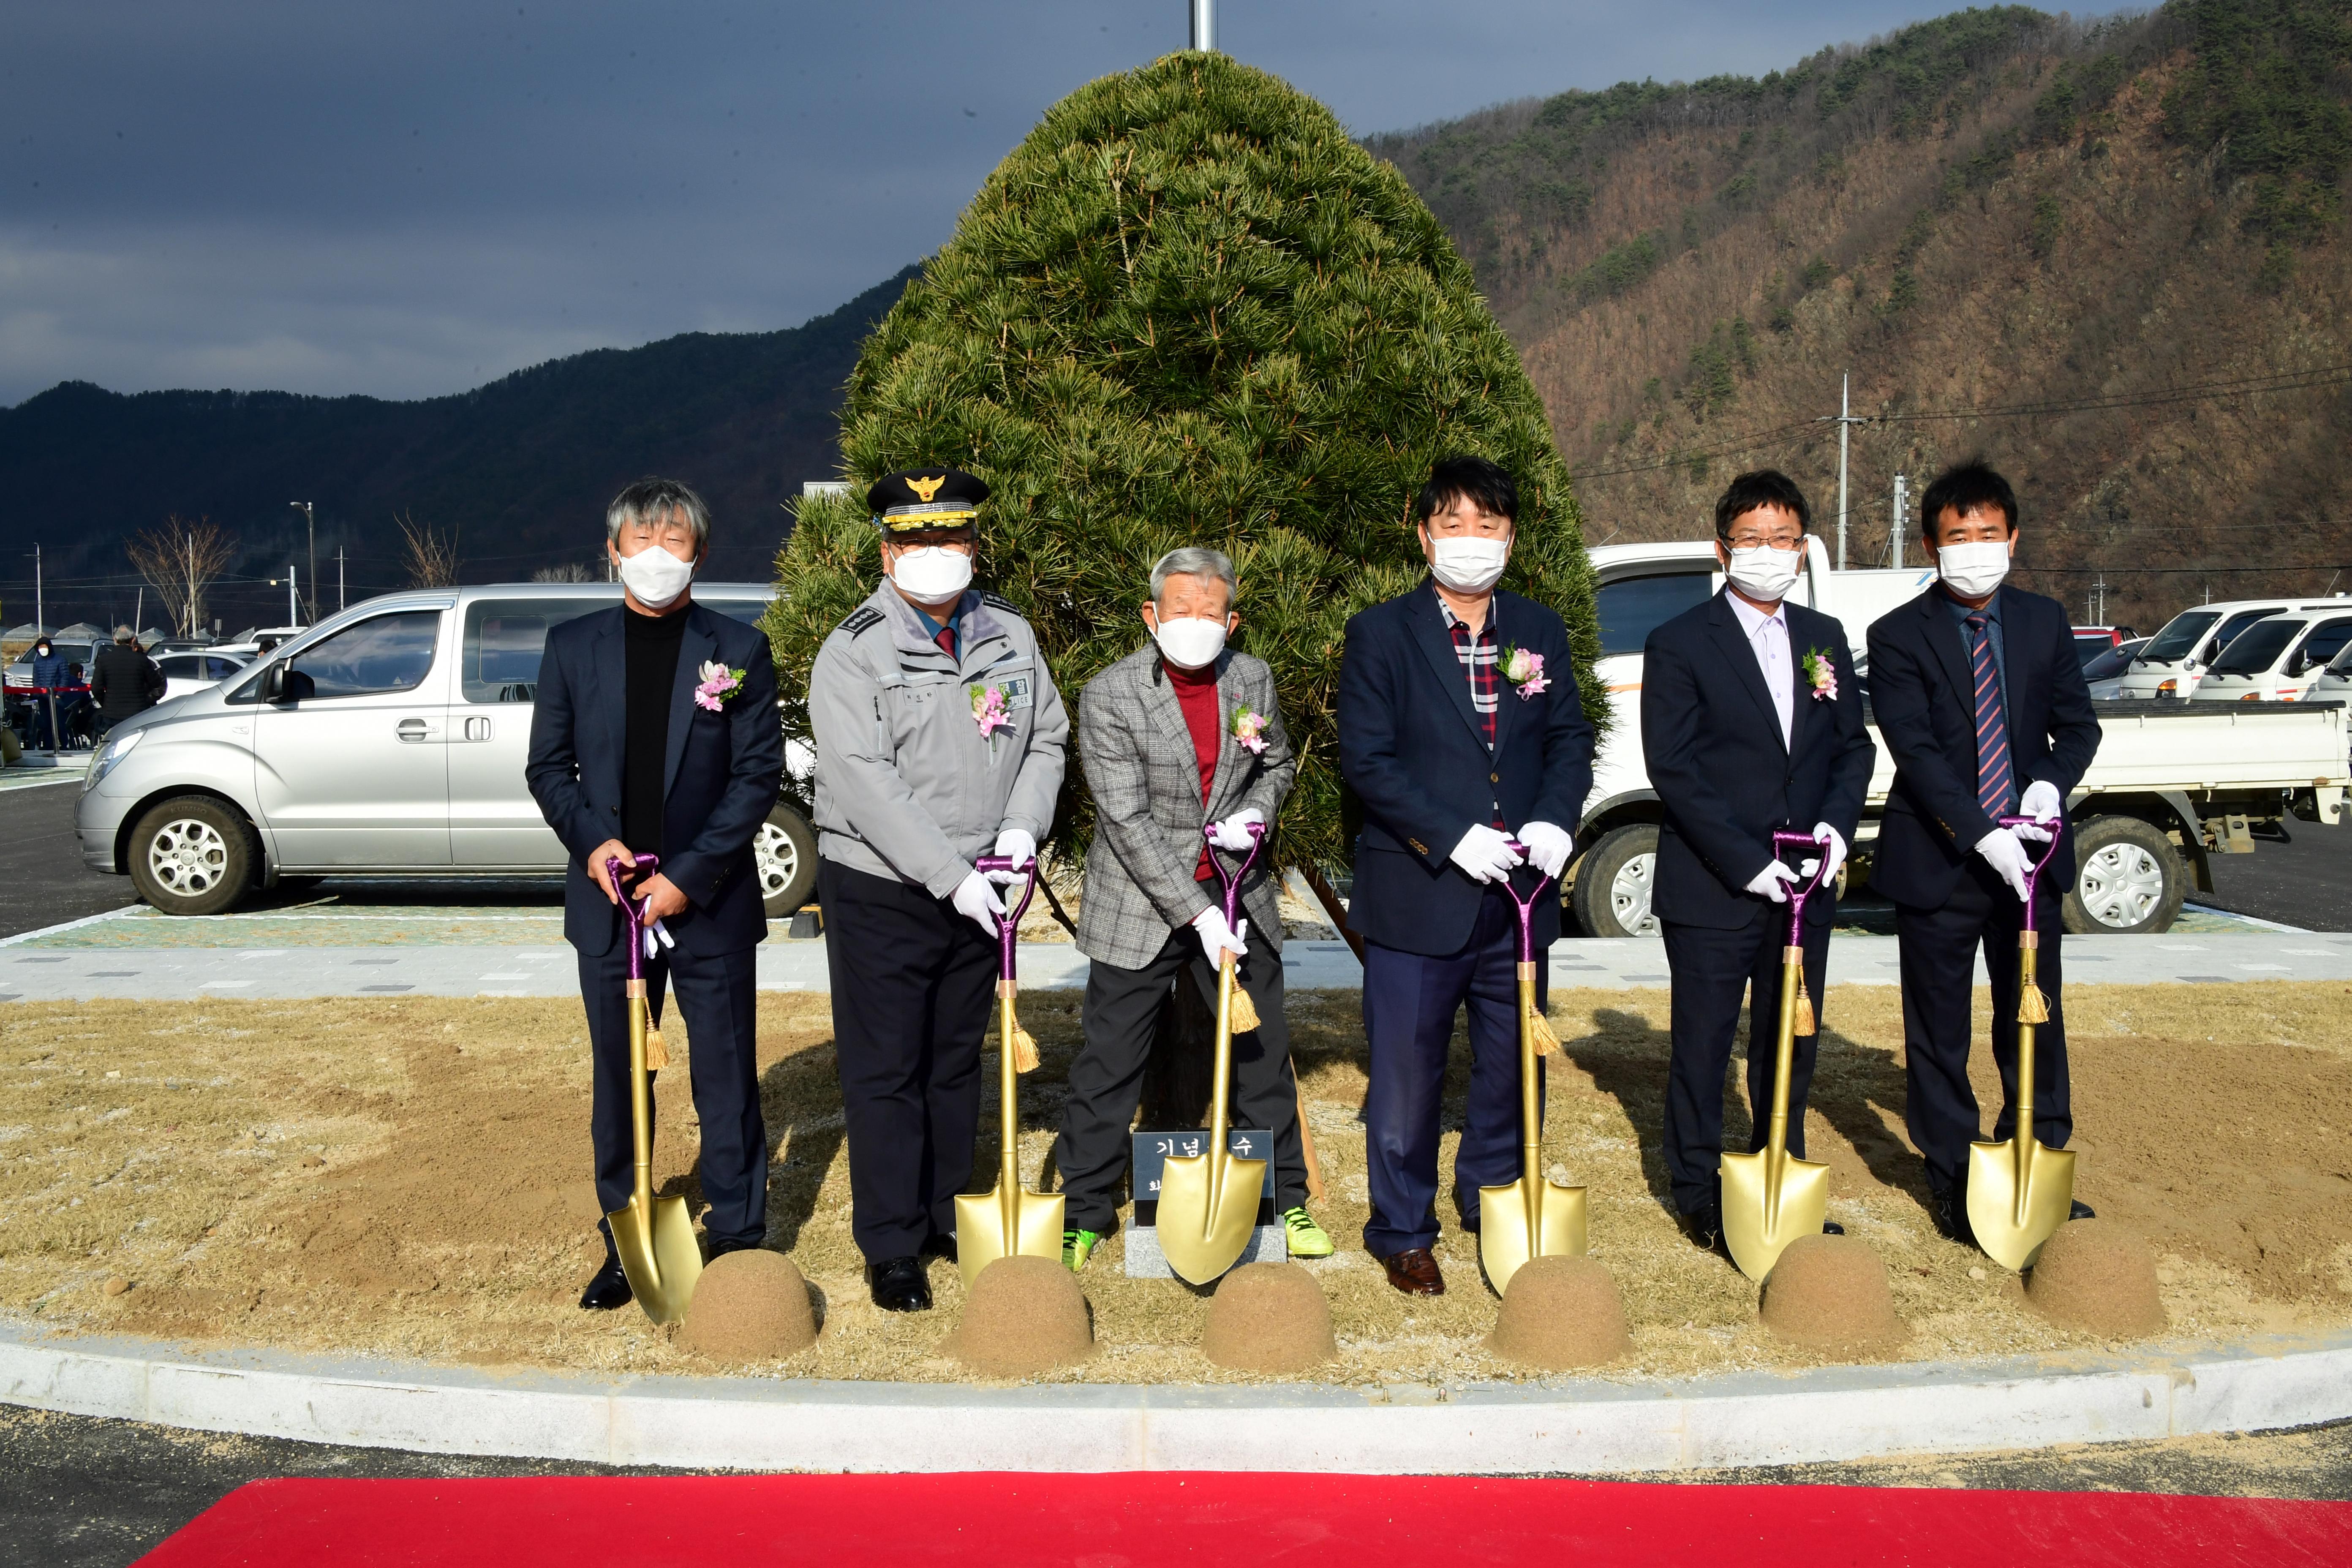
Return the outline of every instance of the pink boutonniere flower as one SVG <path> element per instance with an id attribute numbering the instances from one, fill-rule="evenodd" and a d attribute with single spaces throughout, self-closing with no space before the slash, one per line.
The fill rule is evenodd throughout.
<path id="1" fill-rule="evenodd" d="M 971 710 L 981 733 L 990 740 L 992 750 L 997 730 L 1012 723 L 1005 690 L 1000 686 L 974 684 L 969 688 Z"/>
<path id="2" fill-rule="evenodd" d="M 721 710 L 726 701 L 740 690 L 744 672 L 741 668 L 730 668 L 713 661 L 706 661 L 698 668 L 699 682 L 695 689 L 694 700 L 697 705 L 714 712 Z"/>
<path id="3" fill-rule="evenodd" d="M 1504 649 L 1502 671 L 1506 679 L 1516 688 L 1521 699 L 1525 700 L 1548 689 L 1549 682 L 1545 671 L 1545 656 L 1511 645 Z"/>
<path id="4" fill-rule="evenodd" d="M 1267 744 L 1262 734 L 1268 723 L 1266 717 L 1246 707 L 1236 710 L 1232 723 L 1232 732 L 1238 743 L 1255 754 L 1261 754 Z"/>
<path id="5" fill-rule="evenodd" d="M 1801 662 L 1802 670 L 1811 687 L 1811 696 L 1818 700 L 1834 700 L 1838 693 L 1838 684 L 1833 658 L 1830 651 L 1815 648 L 1809 651 Z"/>

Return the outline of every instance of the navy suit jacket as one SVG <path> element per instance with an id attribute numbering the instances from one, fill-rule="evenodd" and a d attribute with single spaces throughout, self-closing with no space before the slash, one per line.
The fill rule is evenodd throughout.
<path id="1" fill-rule="evenodd" d="M 1490 756 L 1461 663 L 1430 582 L 1413 591 L 1359 613 L 1348 624 L 1338 692 L 1337 721 L 1341 776 L 1360 800 L 1364 820 L 1357 840 L 1349 927 L 1382 946 L 1434 957 L 1457 952 L 1468 944 L 1485 889 L 1447 858 L 1467 830 L 1500 817 L 1513 832 L 1526 821 L 1547 821 L 1574 834 L 1591 784 L 1594 731 L 1582 714 L 1564 624 L 1552 609 L 1516 595 L 1497 591 L 1491 610 L 1500 642 L 1543 656 L 1549 689 L 1531 697 L 1500 681 L 1496 743 Z M 1539 949 L 1559 936 L 1559 900 L 1549 896 L 1537 900 L 1531 928 Z"/>
<path id="2" fill-rule="evenodd" d="M 682 949 L 702 956 L 741 951 L 765 939 L 765 910 L 751 845 L 776 802 L 784 762 L 772 654 L 761 631 L 698 605 L 688 606 L 670 709 L 665 777 L 664 849 L 659 870 L 688 896 L 689 909 L 664 923 Z M 540 674 L 526 773 L 533 797 L 571 855 L 566 877 L 565 934 L 580 952 L 593 955 L 608 952 L 619 930 L 620 914 L 585 871 L 585 857 L 622 831 L 625 704 L 625 605 L 562 623 L 549 634 Z M 708 659 L 744 671 L 740 687 L 715 713 L 694 702 L 699 667 Z"/>
<path id="3" fill-rule="evenodd" d="M 1873 886 L 1894 902 L 1916 908 L 1940 908 L 1978 841 L 1998 826 L 1978 805 L 1975 690 L 1969 653 L 1947 596 L 1935 586 L 1874 622 L 1869 630 L 1871 703 L 1877 728 L 1897 767 L 1874 855 Z M 2007 729 L 2019 793 L 2036 781 L 2050 782 L 2064 798 L 2075 787 L 2097 752 L 2102 733 L 2064 608 L 2055 601 L 2005 585 L 1998 589 L 2007 704 Z M 2064 829 L 2041 886 L 2061 891 L 2072 881 L 2074 864 L 2071 826 Z"/>
<path id="4" fill-rule="evenodd" d="M 1867 734 L 1850 647 L 1834 617 L 1785 602 L 1794 690 L 1790 741 L 1784 744 L 1770 692 L 1727 591 L 1655 627 L 1645 643 L 1641 704 L 1642 738 L 1648 776 L 1663 808 L 1652 901 L 1660 919 L 1710 929 L 1742 930 L 1774 910 L 1785 919 L 1785 909 L 1745 889 L 1773 857 L 1774 831 L 1806 833 L 1824 821 L 1853 845 L 1876 752 Z M 1803 659 L 1815 649 L 1828 653 L 1837 674 L 1836 698 L 1816 698 L 1803 670 Z M 1825 890 L 1806 904 L 1807 923 L 1827 923 L 1836 902 Z"/>

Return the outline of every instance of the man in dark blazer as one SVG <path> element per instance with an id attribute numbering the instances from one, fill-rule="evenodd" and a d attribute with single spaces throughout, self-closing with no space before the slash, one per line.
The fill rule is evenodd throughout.
<path id="1" fill-rule="evenodd" d="M 1716 505 L 1717 551 L 1727 578 L 1722 594 L 1654 628 L 1645 644 L 1640 716 L 1645 763 L 1663 810 L 1653 889 L 1671 973 L 1671 1046 L 1664 1146 L 1676 1210 L 1693 1243 L 1711 1250 L 1719 1244 L 1723 1083 L 1745 995 L 1749 1010 L 1747 1081 L 1753 1152 L 1765 1144 L 1777 1062 L 1778 1007 L 1792 871 L 1772 843 L 1775 832 L 1807 833 L 1818 845 L 1824 885 L 1834 878 L 1855 832 L 1874 757 L 1847 640 L 1836 619 L 1789 600 L 1806 563 L 1809 505 L 1799 486 L 1777 470 L 1760 470 L 1736 477 Z M 1835 898 L 1827 890 L 1807 901 L 1802 936 L 1806 985 L 1819 1016 Z M 1818 1036 L 1809 1031 L 1794 1040 L 1787 1148 L 1803 1155 L 1805 1110 Z"/>
<path id="2" fill-rule="evenodd" d="M 1363 1012 L 1371 1059 L 1365 1113 L 1371 1213 L 1364 1240 L 1400 1291 L 1433 1296 L 1445 1289 L 1434 1255 L 1441 1090 L 1454 1016 L 1467 1002 L 1473 1064 L 1467 1110 L 1454 1170 L 1454 1204 L 1464 1230 L 1477 1231 L 1479 1189 L 1521 1176 L 1517 911 L 1503 881 L 1526 860 L 1556 879 L 1567 861 L 1591 783 L 1594 734 L 1581 711 L 1564 624 L 1550 608 L 1496 587 L 1512 548 L 1518 499 L 1511 478 L 1484 458 L 1443 459 L 1416 498 L 1420 541 L 1432 577 L 1408 594 L 1355 615 L 1347 626 L 1337 711 L 1341 774 L 1362 805 L 1348 923 L 1366 940 Z M 1532 933 L 1539 954 L 1558 937 L 1558 899 L 1538 899 Z M 1538 960 L 1538 1005 L 1547 968 Z"/>
<path id="3" fill-rule="evenodd" d="M 2004 1089 L 1994 1140 L 2012 1136 L 2019 942 L 2029 861 L 2054 830 L 2060 840 L 2037 885 L 2038 971 L 2051 1016 L 2036 1035 L 2035 1137 L 2053 1149 L 2067 1144 L 2072 1124 L 2062 1000 L 2060 901 L 2074 875 L 2073 844 L 2063 805 L 2095 757 L 2102 735 L 2063 605 L 2003 584 L 2017 539 L 2018 504 L 2009 482 L 1984 464 L 1970 461 L 1939 475 L 1922 498 L 1923 535 L 1939 578 L 1927 592 L 1872 624 L 1868 637 L 1872 708 L 1896 769 L 1874 853 L 1873 885 L 1896 906 L 1906 1033 L 1907 1132 L 1926 1162 L 1932 1218 L 1947 1237 L 1973 1243 L 1964 1195 L 1969 1144 L 1979 1136 L 1979 1108 L 1968 1077 L 1973 963 L 1981 945 L 1991 982 L 1993 1052 Z M 2028 816 L 2050 826 L 2001 828 L 2001 816 Z"/>
<path id="4" fill-rule="evenodd" d="M 766 637 L 754 627 L 692 604 L 688 583 L 708 549 L 709 513 L 685 484 L 648 479 L 627 487 L 607 510 L 608 548 L 625 590 L 623 605 L 566 621 L 549 633 L 537 687 L 526 776 L 536 802 L 568 850 L 564 934 L 576 949 L 593 1063 L 592 1128 L 598 1205 L 607 1215 L 627 1206 L 634 1186 L 627 982 L 630 942 L 647 942 L 657 919 L 675 945 L 653 944 L 644 965 L 650 1009 L 658 1023 L 666 982 L 674 982 L 689 1037 L 709 1255 L 757 1247 L 764 1237 L 767 1145 L 755 1079 L 754 949 L 767 932 L 751 844 L 776 801 L 784 761 L 772 662 Z M 583 1309 L 612 1310 L 633 1300 L 606 1226 L 604 1260 L 581 1297 Z M 632 928 L 605 870 L 608 858 L 623 863 L 622 885 L 646 903 L 646 931 Z M 660 857 L 650 875 L 634 870 L 637 851 Z"/>

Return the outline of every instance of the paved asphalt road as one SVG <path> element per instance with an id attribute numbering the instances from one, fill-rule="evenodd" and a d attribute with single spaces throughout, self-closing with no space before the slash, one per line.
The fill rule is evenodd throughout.
<path id="1" fill-rule="evenodd" d="M 188 1432 L 139 1424 L 0 1408 L 0 1564 L 46 1568 L 117 1568 L 132 1561 L 238 1485 L 265 1477 L 393 1478 L 626 1474 L 604 1468 L 521 1460 L 464 1458 Z M 1712 1473 L 1677 1479 L 1739 1482 L 1992 1488 L 2047 1490 L 2122 1490 L 2352 1500 L 2352 1423 L 2289 1433 L 2080 1447 L 2020 1455 Z"/>

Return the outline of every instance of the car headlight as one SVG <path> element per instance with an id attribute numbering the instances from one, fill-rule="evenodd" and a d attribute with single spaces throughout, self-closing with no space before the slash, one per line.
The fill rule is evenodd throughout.
<path id="1" fill-rule="evenodd" d="M 94 755 L 85 777 L 85 790 L 95 787 L 136 745 L 146 731 L 142 729 L 130 731 L 112 739 Z"/>

